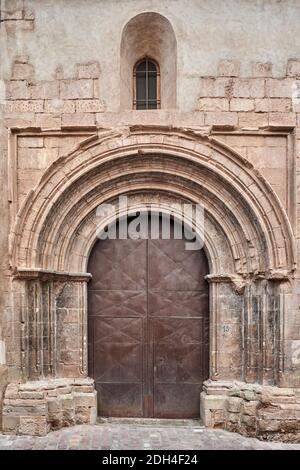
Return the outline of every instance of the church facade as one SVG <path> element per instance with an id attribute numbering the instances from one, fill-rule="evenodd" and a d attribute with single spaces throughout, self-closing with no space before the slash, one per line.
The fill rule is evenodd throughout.
<path id="1" fill-rule="evenodd" d="M 300 322 L 299 219 L 300 71 L 299 4 L 293 0 L 276 1 L 142 0 L 77 0 L 71 1 L 5 0 L 1 1 L 0 140 L 1 153 L 0 390 L 1 430 L 8 434 L 43 435 L 52 430 L 78 423 L 95 423 L 98 416 L 158 418 L 200 418 L 206 426 L 222 428 L 261 438 L 300 438 Z M 99 232 L 115 221 L 118 232 L 125 215 L 141 214 L 151 208 L 160 218 L 169 212 L 173 207 L 170 239 L 139 237 L 100 240 Z M 186 240 L 171 237 L 183 206 L 202 207 L 201 250 L 186 250 Z M 99 207 L 114 207 L 114 214 L 99 219 Z M 197 232 L 194 210 L 187 224 Z M 147 217 L 147 233 L 153 231 L 154 222 Z"/>

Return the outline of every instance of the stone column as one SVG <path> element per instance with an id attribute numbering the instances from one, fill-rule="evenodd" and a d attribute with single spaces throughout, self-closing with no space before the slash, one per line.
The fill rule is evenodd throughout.
<path id="1" fill-rule="evenodd" d="M 49 377 L 78 377 L 87 376 L 87 298 L 86 285 L 90 275 L 78 274 L 53 273 L 37 271 L 21 272 L 24 295 L 20 308 L 21 330 L 21 365 L 24 379 L 34 380 Z"/>
<path id="2" fill-rule="evenodd" d="M 243 315 L 243 295 L 235 281 L 235 277 L 228 275 L 209 275 L 206 277 L 210 284 L 210 378 L 213 380 L 223 380 L 242 379 L 243 353 L 243 331 L 242 327 Z"/>
<path id="3" fill-rule="evenodd" d="M 97 416 L 97 398 L 93 380 L 87 377 L 87 282 L 90 276 L 85 274 L 74 274 L 47 272 L 39 270 L 24 270 L 18 273 L 18 321 L 20 327 L 10 346 L 21 352 L 18 366 L 23 371 L 18 380 L 13 381 L 6 387 L 3 405 L 3 433 L 12 434 L 44 435 L 51 429 L 56 429 L 74 424 L 94 423 Z"/>
<path id="4" fill-rule="evenodd" d="M 283 337 L 282 322 L 284 311 L 283 297 L 282 297 L 280 280 L 276 279 L 257 279 L 248 284 L 245 289 L 245 316 L 244 320 L 245 342 L 245 381 L 249 383 L 257 382 L 262 384 L 271 385 L 275 385 L 279 383 L 282 358 L 282 345 Z"/>

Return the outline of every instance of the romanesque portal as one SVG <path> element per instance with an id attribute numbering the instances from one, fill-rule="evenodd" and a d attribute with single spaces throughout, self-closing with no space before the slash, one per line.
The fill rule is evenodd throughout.
<path id="1" fill-rule="evenodd" d="M 292 0 L 250 2 L 235 0 L 239 8 L 231 8 L 228 1 L 134 0 L 130 2 L 3 0 L 0 6 L 1 75 L 0 80 L 0 214 L 0 427 L 4 433 L 38 435 L 77 423 L 95 423 L 97 416 L 200 417 L 206 426 L 219 427 L 265 438 L 299 436 L 300 409 L 299 232 L 299 176 L 300 74 L 299 9 Z M 119 198 L 126 197 L 132 213 L 151 209 L 162 215 L 177 205 L 199 205 L 204 209 L 203 249 L 193 253 L 186 251 L 179 240 L 99 240 L 97 233 L 113 222 L 109 215 L 99 223 L 97 208 L 105 203 L 115 206 L 114 220 L 123 220 L 125 213 Z M 199 226 L 192 213 L 188 225 L 198 233 Z M 174 224 L 181 214 L 177 208 L 173 214 Z"/>
<path id="2" fill-rule="evenodd" d="M 93 248 L 87 270 L 93 275 L 88 287 L 89 343 L 89 375 L 95 379 L 95 386 L 98 393 L 98 413 L 103 416 L 155 417 L 164 418 L 200 418 L 200 395 L 204 382 L 208 377 L 209 337 L 208 326 L 209 313 L 208 294 L 208 284 L 205 277 L 208 273 L 208 263 L 203 250 L 187 251 L 184 239 L 174 239 L 174 230 L 169 240 L 160 238 L 151 239 L 151 217 L 147 226 L 150 238 L 136 239 L 99 240 Z"/>

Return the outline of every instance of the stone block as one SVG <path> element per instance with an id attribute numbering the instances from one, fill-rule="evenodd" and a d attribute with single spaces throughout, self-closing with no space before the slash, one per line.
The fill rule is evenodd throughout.
<path id="1" fill-rule="evenodd" d="M 212 416 L 213 427 L 216 427 L 225 426 L 226 416 L 226 410 L 216 409 L 215 410 L 211 410 Z"/>
<path id="2" fill-rule="evenodd" d="M 61 395 L 59 399 L 60 399 L 61 406 L 63 411 L 68 410 L 74 411 L 74 400 L 72 394 L 68 395 Z"/>
<path id="3" fill-rule="evenodd" d="M 11 383 L 12 384 L 8 384 L 5 391 L 5 398 L 10 399 L 12 399 L 19 398 L 19 394 L 18 391 L 19 391 L 18 386 L 17 384 Z"/>
<path id="4" fill-rule="evenodd" d="M 76 100 L 76 112 L 79 113 L 93 113 L 100 112 L 104 111 L 104 106 L 102 102 L 100 100 L 96 99 L 86 99 L 84 100 Z"/>
<path id="5" fill-rule="evenodd" d="M 18 154 L 19 158 L 18 163 L 18 167 L 21 169 L 44 169 L 46 168 L 57 159 L 58 155 L 58 149 L 52 148 L 54 149 L 46 148 L 20 148 Z"/>
<path id="6" fill-rule="evenodd" d="M 74 113 L 76 109 L 75 106 L 75 101 L 73 100 L 66 100 L 58 99 L 59 98 L 51 100 L 46 100 L 45 103 L 45 112 L 48 113 Z"/>
<path id="7" fill-rule="evenodd" d="M 62 126 L 66 127 L 79 126 L 94 126 L 95 124 L 95 114 L 91 113 L 77 113 L 73 114 L 63 114 L 62 117 Z"/>
<path id="8" fill-rule="evenodd" d="M 247 147 L 247 157 L 255 167 L 260 168 L 269 168 L 271 169 L 280 168 L 284 171 L 286 167 L 286 152 L 280 147 L 268 147 L 262 146 L 264 147 Z"/>
<path id="9" fill-rule="evenodd" d="M 75 146 L 75 144 L 80 141 L 82 137 L 76 138 L 76 136 L 72 137 L 66 136 L 68 137 L 60 136 L 59 137 L 53 136 L 48 136 L 44 138 L 45 147 L 50 148 L 71 148 Z M 62 311 L 59 309 L 58 314 Z M 70 322 L 70 321 L 66 319 L 66 321 Z M 77 322 L 78 320 L 78 315 L 77 317 Z M 67 317 L 67 312 L 66 315 Z"/>
<path id="10" fill-rule="evenodd" d="M 287 75 L 293 77 L 299 77 L 300 79 L 300 60 L 298 59 L 289 59 L 287 65 Z"/>
<path id="11" fill-rule="evenodd" d="M 230 421 L 231 423 L 238 424 L 240 421 L 240 414 L 238 413 L 232 412 L 228 412 L 227 417 L 227 421 Z"/>
<path id="12" fill-rule="evenodd" d="M 20 419 L 19 432 L 20 435 L 41 436 L 45 436 L 49 430 L 49 426 L 47 422 L 46 417 L 43 416 L 27 417 L 22 416 Z"/>
<path id="13" fill-rule="evenodd" d="M 265 419 L 270 420 L 279 419 L 286 420 L 293 419 L 300 420 L 300 406 L 298 409 L 296 404 L 289 404 L 281 405 L 277 404 L 277 406 L 269 404 L 271 405 L 259 409 L 257 413 L 260 419 Z"/>
<path id="14" fill-rule="evenodd" d="M 268 431 L 273 432 L 280 431 L 281 427 L 281 421 L 279 420 L 272 420 L 260 419 L 257 421 L 258 425 L 258 429 L 261 431 Z"/>
<path id="15" fill-rule="evenodd" d="M 77 70 L 77 78 L 80 79 L 95 79 L 99 77 L 100 75 L 100 67 L 98 62 L 89 62 L 91 63 L 83 64 L 78 64 L 76 68 Z"/>
<path id="16" fill-rule="evenodd" d="M 199 98 L 198 103 L 198 110 L 203 111 L 229 111 L 229 102 L 227 98 Z"/>
<path id="17" fill-rule="evenodd" d="M 56 430 L 60 429 L 63 425 L 63 415 L 61 411 L 59 412 L 49 412 L 47 416 L 47 423 L 51 430 Z"/>
<path id="18" fill-rule="evenodd" d="M 60 81 L 60 95 L 61 99 L 77 99 L 94 98 L 94 85 L 92 79 L 81 79 L 79 80 L 64 80 Z"/>
<path id="19" fill-rule="evenodd" d="M 265 81 L 262 79 L 235 79 L 233 85 L 233 97 L 248 98 L 261 98 L 265 96 Z"/>
<path id="20" fill-rule="evenodd" d="M 30 98 L 30 93 L 27 82 L 25 81 L 12 81 L 7 83 L 6 88 L 6 95 L 7 99 L 14 100 L 20 99 L 22 100 L 26 100 Z"/>
<path id="21" fill-rule="evenodd" d="M 218 73 L 220 76 L 231 77 L 238 77 L 240 72 L 240 62 L 235 60 L 221 60 L 219 64 L 218 69 Z"/>
<path id="22" fill-rule="evenodd" d="M 199 97 L 231 97 L 232 88 L 233 84 L 233 79 L 224 77 L 220 77 L 216 79 L 212 78 L 201 77 L 199 85 Z"/>
<path id="23" fill-rule="evenodd" d="M 17 20 L 22 20 L 23 16 L 23 12 L 22 10 L 10 11 L 1 10 L 1 20 L 3 21 L 12 20 L 16 21 Z"/>
<path id="24" fill-rule="evenodd" d="M 35 126 L 40 127 L 45 130 L 46 129 L 60 129 L 61 127 L 61 116 L 58 114 L 38 113 L 35 117 Z"/>
<path id="25" fill-rule="evenodd" d="M 33 31 L 34 29 L 34 21 L 22 19 L 18 19 L 20 20 L 7 20 L 4 22 L 4 26 L 6 30 L 7 35 L 13 35 L 17 33 L 19 31 Z"/>
<path id="26" fill-rule="evenodd" d="M 209 395 L 226 396 L 230 393 L 230 391 L 232 388 L 232 383 L 229 382 L 217 381 L 208 380 L 204 382 L 203 389 L 205 390 L 205 394 Z"/>
<path id="27" fill-rule="evenodd" d="M 19 391 L 19 395 L 21 399 L 33 399 L 37 400 L 45 398 L 44 397 L 44 392 L 42 391 Z"/>
<path id="28" fill-rule="evenodd" d="M 70 396 L 68 395 L 72 393 L 72 387 L 69 385 L 65 385 L 67 386 L 61 386 L 56 389 L 57 394 L 59 395 L 63 395 Z"/>
<path id="29" fill-rule="evenodd" d="M 90 407 L 95 406 L 96 402 L 96 392 L 90 393 L 91 394 L 85 393 L 81 393 L 79 392 L 74 394 L 74 399 L 76 410 L 78 406 L 79 407 Z"/>
<path id="30" fill-rule="evenodd" d="M 296 420 L 290 419 L 292 420 L 285 420 L 281 421 L 281 427 L 280 425 L 281 432 L 290 433 L 296 433 L 298 434 L 300 430 L 300 420 Z"/>
<path id="31" fill-rule="evenodd" d="M 203 407 L 206 409 L 212 410 L 219 409 L 226 409 L 226 403 L 227 397 L 223 395 L 218 396 L 216 395 L 205 395 L 207 396 L 203 396 Z"/>
<path id="32" fill-rule="evenodd" d="M 39 113 L 43 112 L 43 109 L 44 105 L 43 100 L 10 100 L 12 101 L 7 101 L 5 106 L 6 112 L 11 113 L 26 113 L 30 112 Z"/>
<path id="33" fill-rule="evenodd" d="M 278 126 L 289 126 L 293 127 L 296 126 L 296 113 L 291 113 L 293 112 L 287 113 L 283 113 L 277 112 L 279 113 L 270 113 L 269 116 L 269 125 Z"/>
<path id="34" fill-rule="evenodd" d="M 255 99 L 255 111 L 258 112 L 287 112 L 291 111 L 291 107 L 292 103 L 291 99 L 287 98 L 264 98 L 260 99 Z"/>
<path id="35" fill-rule="evenodd" d="M 265 387 L 259 392 L 258 396 L 259 398 L 262 403 L 270 403 L 276 400 L 276 399 L 283 403 L 283 400 L 287 398 L 291 400 L 294 403 L 296 399 L 294 390 L 289 388 Z"/>
<path id="36" fill-rule="evenodd" d="M 240 423 L 244 426 L 251 429 L 255 429 L 257 424 L 257 420 L 255 416 L 243 415 L 241 415 Z"/>
<path id="37" fill-rule="evenodd" d="M 34 74 L 34 69 L 32 65 L 27 63 L 14 63 L 12 69 L 12 80 L 29 80 L 33 78 Z"/>
<path id="38" fill-rule="evenodd" d="M 18 146 L 22 148 L 40 148 L 44 146 L 44 138 L 42 137 L 31 137 L 27 136 L 29 137 L 18 137 Z"/>
<path id="39" fill-rule="evenodd" d="M 59 82 L 57 81 L 42 81 L 34 84 L 30 84 L 29 86 L 29 90 L 30 98 L 33 99 L 54 99 L 59 97 Z"/>
<path id="40" fill-rule="evenodd" d="M 238 114 L 239 120 L 239 126 L 243 128 L 256 128 L 263 127 L 267 126 L 269 122 L 268 115 L 267 113 L 255 113 L 251 112 L 245 113 L 246 112 L 242 112 Z"/>
<path id="41" fill-rule="evenodd" d="M 90 407 L 78 406 L 80 407 L 76 408 L 76 413 L 75 418 L 76 424 L 91 424 L 91 409 Z"/>
<path id="42" fill-rule="evenodd" d="M 83 385 L 79 386 L 75 385 L 72 387 L 72 391 L 76 393 L 90 393 L 94 392 L 94 388 L 93 385 Z"/>
<path id="43" fill-rule="evenodd" d="M 257 399 L 257 394 L 255 390 L 248 389 L 242 391 L 242 397 L 247 401 L 256 401 Z"/>
<path id="44" fill-rule="evenodd" d="M 238 397 L 228 397 L 227 402 L 227 410 L 231 413 L 239 413 L 241 409 L 243 401 L 243 399 Z"/>
<path id="45" fill-rule="evenodd" d="M 267 79 L 266 82 L 266 96 L 268 97 L 287 98 L 291 98 L 294 90 L 295 82 L 296 81 L 291 78 L 287 78 L 283 79 Z"/>
<path id="46" fill-rule="evenodd" d="M 233 112 L 206 112 L 205 115 L 204 119 L 205 125 L 216 125 L 233 126 L 237 125 L 238 121 L 238 114 Z"/>
<path id="47" fill-rule="evenodd" d="M 205 426 L 211 427 L 212 425 L 212 416 L 211 411 L 207 408 L 204 406 L 206 396 L 207 396 L 205 392 L 201 392 L 200 397 L 200 415 L 201 419 Z"/>
<path id="48" fill-rule="evenodd" d="M 6 116 L 7 117 L 3 121 L 4 126 L 8 128 L 20 128 L 29 127 L 33 125 L 34 121 L 34 113 L 22 113 L 15 115 L 13 118 L 11 114 Z"/>
<path id="49" fill-rule="evenodd" d="M 13 404 L 14 403 L 6 404 L 4 400 L 3 413 L 3 414 L 9 416 L 46 416 L 47 411 L 46 406 L 45 404 L 37 405 L 30 405 L 26 404 L 26 400 L 23 400 L 23 403 L 19 405 Z"/>
<path id="50" fill-rule="evenodd" d="M 232 98 L 230 101 L 230 111 L 243 111 L 245 112 L 250 111 L 254 111 L 254 101 L 253 99 L 237 98 Z"/>
<path id="51" fill-rule="evenodd" d="M 262 77 L 271 77 L 272 75 L 272 64 L 270 63 L 254 62 L 252 65 L 252 75 L 255 79 L 256 76 L 257 78 Z"/>
<path id="52" fill-rule="evenodd" d="M 4 434 L 17 434 L 18 432 L 20 421 L 20 417 L 16 416 L 14 416 L 4 415 L 2 418 L 2 430 Z"/>
<path id="53" fill-rule="evenodd" d="M 53 398 L 49 399 L 48 397 L 47 401 L 48 411 L 50 413 L 54 413 L 61 412 L 62 408 L 62 406 L 61 401 L 57 398 Z"/>
<path id="54" fill-rule="evenodd" d="M 259 402 L 260 401 L 243 401 L 243 406 L 242 408 L 243 414 L 251 416 L 255 416 Z"/>

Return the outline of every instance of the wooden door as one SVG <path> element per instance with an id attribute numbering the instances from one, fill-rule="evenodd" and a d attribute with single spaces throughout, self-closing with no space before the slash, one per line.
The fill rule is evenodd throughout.
<path id="1" fill-rule="evenodd" d="M 208 272 L 207 260 L 203 250 L 189 251 L 185 250 L 185 240 L 172 239 L 168 240 L 113 240 L 97 241 L 91 253 L 88 270 L 93 276 L 89 286 L 89 375 L 94 378 L 98 395 L 98 409 L 101 416 L 180 418 L 199 418 L 200 396 L 203 381 L 208 378 L 208 286 L 204 277 Z"/>

